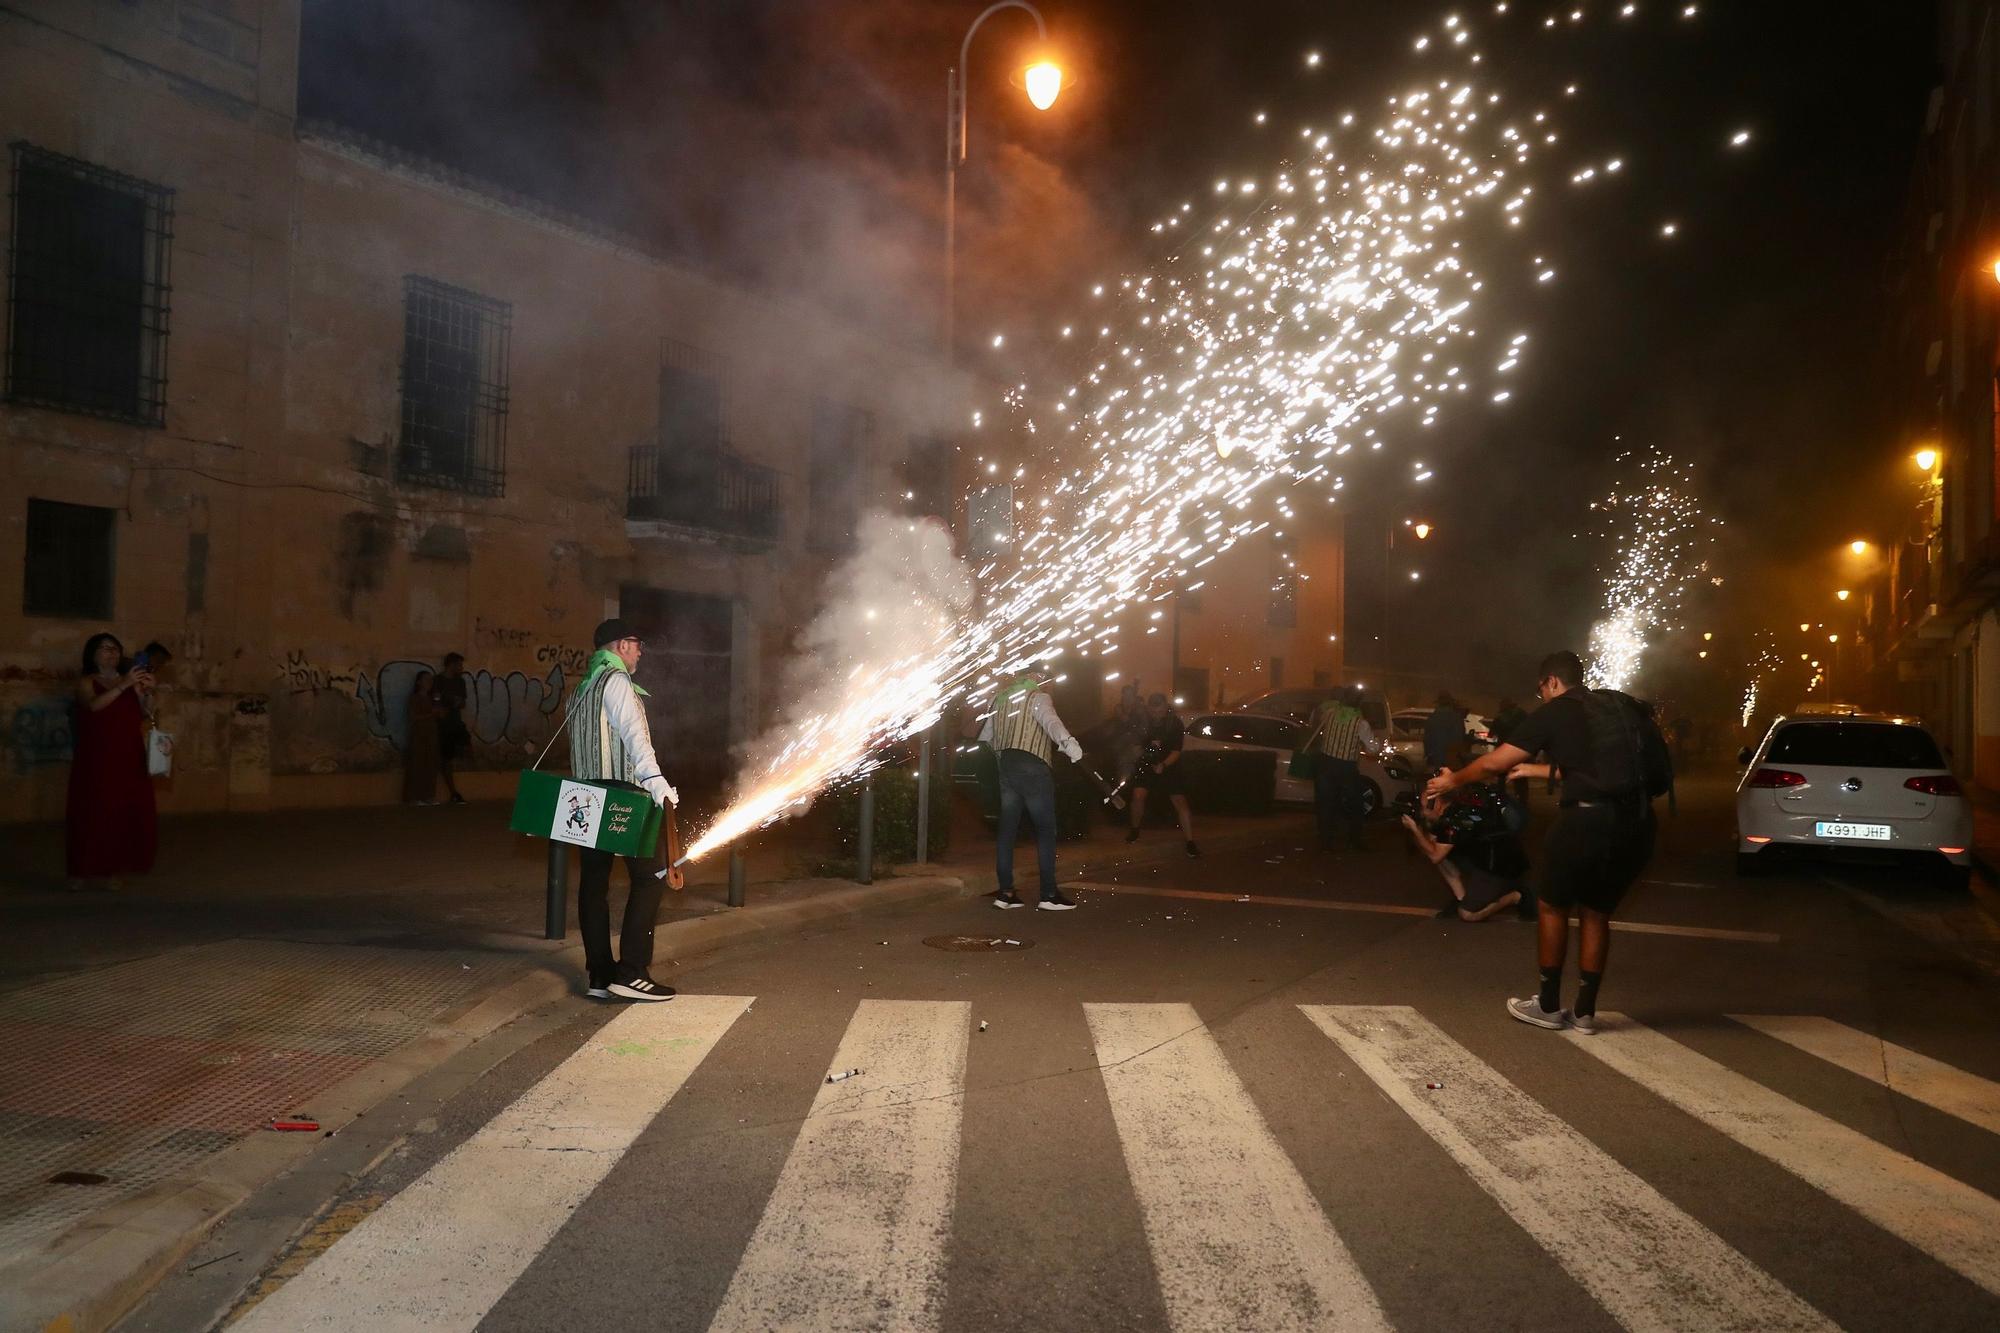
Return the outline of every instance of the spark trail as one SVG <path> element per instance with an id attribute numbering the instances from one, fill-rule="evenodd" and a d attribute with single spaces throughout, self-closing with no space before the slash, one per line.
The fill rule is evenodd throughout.
<path id="1" fill-rule="evenodd" d="M 1093 315 L 1064 330 L 1090 349 L 1073 384 L 1038 412 L 1025 408 L 1025 390 L 1010 396 L 1025 432 L 1070 466 L 1039 478 L 1017 468 L 1008 479 L 1021 484 L 1010 555 L 979 570 L 985 598 L 970 612 L 933 599 L 913 621 L 860 636 L 823 634 L 804 671 L 817 682 L 752 751 L 733 802 L 689 849 L 694 858 L 798 809 L 824 788 L 868 771 L 874 750 L 928 726 L 953 696 L 985 698 L 1005 675 L 1045 667 L 1063 654 L 1113 654 L 1125 614 L 1201 580 L 1204 567 L 1240 542 L 1295 519 L 1294 500 L 1314 491 L 1330 504 L 1343 488 L 1346 461 L 1434 423 L 1447 405 L 1521 362 L 1526 334 L 1487 348 L 1472 322 L 1485 281 L 1474 267 L 1474 252 L 1511 253 L 1536 190 L 1529 164 L 1558 141 L 1547 109 L 1513 110 L 1476 79 L 1482 58 L 1470 24 L 1452 15 L 1417 43 L 1423 73 L 1368 117 L 1350 112 L 1298 127 L 1288 155 L 1261 175 L 1217 181 L 1221 214 L 1198 221 L 1189 202 L 1153 230 L 1190 237 L 1151 270 L 1095 289 Z M 836 617 L 884 593 L 867 587 L 828 609 Z M 1556 269 L 1538 255 L 1525 276 L 1546 283 Z M 855 587 L 852 569 L 837 572 L 830 587 Z"/>
<path id="2" fill-rule="evenodd" d="M 1692 468 L 1656 450 L 1624 454 L 1619 461 L 1632 467 L 1635 476 L 1621 481 L 1591 509 L 1599 516 L 1598 535 L 1609 542 L 1612 553 L 1605 569 L 1603 616 L 1591 629 L 1588 664 L 1589 685 L 1596 688 L 1629 689 L 1634 682 L 1649 641 L 1678 627 L 1678 614 L 1689 591 L 1705 578 L 1713 578 L 1709 559 L 1721 521 L 1705 515 L 1695 493 Z"/>

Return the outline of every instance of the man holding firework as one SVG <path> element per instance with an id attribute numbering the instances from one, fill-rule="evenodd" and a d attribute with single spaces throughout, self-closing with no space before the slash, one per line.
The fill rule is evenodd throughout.
<path id="1" fill-rule="evenodd" d="M 579 779 L 627 785 L 644 789 L 670 816 L 678 794 L 663 776 L 651 742 L 642 689 L 630 678 L 644 650 L 640 638 L 621 618 L 603 621 L 594 632 L 594 653 L 572 703 L 569 721 L 572 774 Z M 656 920 L 664 887 L 683 888 L 682 872 L 626 860 L 630 886 L 622 927 L 618 959 L 614 960 L 610 943 L 608 894 L 613 852 L 580 846 L 579 920 L 588 970 L 587 996 L 649 1003 L 671 999 L 676 990 L 649 977 Z"/>
<path id="2" fill-rule="evenodd" d="M 993 710 L 979 736 L 995 750 L 999 773 L 1000 811 L 996 852 L 998 890 L 992 904 L 1003 911 L 1024 906 L 1014 889 L 1014 850 L 1023 811 L 1034 823 L 1037 836 L 1041 910 L 1062 911 L 1075 909 L 1076 903 L 1058 890 L 1055 861 L 1057 835 L 1054 780 L 1051 765 L 1054 751 L 1059 748 L 1073 763 L 1082 761 L 1083 750 L 1058 717 L 1052 701 L 1035 678 L 1023 675 L 1006 685 L 996 697 Z"/>

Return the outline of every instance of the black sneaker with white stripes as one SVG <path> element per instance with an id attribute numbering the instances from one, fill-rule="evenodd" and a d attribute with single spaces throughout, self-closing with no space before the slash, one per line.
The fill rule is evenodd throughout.
<path id="1" fill-rule="evenodd" d="M 1075 901 L 1058 891 L 1050 895 L 1043 896 L 1038 903 L 1038 910 L 1047 911 L 1063 911 L 1074 910 L 1077 905 Z"/>
<path id="2" fill-rule="evenodd" d="M 996 894 L 992 900 L 992 904 L 996 909 L 1007 910 L 1024 907 L 1025 904 L 1013 890 Z"/>
<path id="3" fill-rule="evenodd" d="M 641 976 L 636 979 L 613 981 L 607 989 L 612 996 L 636 1002 L 653 1002 L 669 1000 L 677 993 L 674 987 L 656 983 L 649 977 Z"/>

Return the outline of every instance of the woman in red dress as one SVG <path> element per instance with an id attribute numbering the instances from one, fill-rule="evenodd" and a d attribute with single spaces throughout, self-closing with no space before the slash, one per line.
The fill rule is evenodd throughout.
<path id="1" fill-rule="evenodd" d="M 67 866 L 72 888 L 90 880 L 106 880 L 115 888 L 117 876 L 146 873 L 153 865 L 157 838 L 155 797 L 147 765 L 141 696 L 152 688 L 153 676 L 139 667 L 120 671 L 124 656 L 121 642 L 110 633 L 92 635 L 82 653 L 82 671 L 76 689 L 73 759 L 67 802 Z"/>

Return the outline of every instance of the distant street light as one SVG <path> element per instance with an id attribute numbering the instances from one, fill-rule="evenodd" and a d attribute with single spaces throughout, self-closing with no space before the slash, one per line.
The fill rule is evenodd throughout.
<path id="1" fill-rule="evenodd" d="M 1842 602 L 1848 601 L 1851 595 L 1850 589 L 1841 589 L 1836 592 L 1836 599 Z"/>
<path id="2" fill-rule="evenodd" d="M 1938 461 L 1939 455 L 1937 449 L 1926 447 L 1918 450 L 1912 455 L 1914 464 L 1922 471 L 1928 473 L 1934 469 Z"/>
<path id="3" fill-rule="evenodd" d="M 1811 627 L 1809 623 L 1801 623 L 1798 629 L 1802 632 L 1809 632 Z"/>
<path id="4" fill-rule="evenodd" d="M 1415 536 L 1420 540 L 1427 539 L 1433 529 L 1428 523 L 1420 522 L 1414 525 L 1413 530 Z"/>
<path id="5" fill-rule="evenodd" d="M 1852 553 L 1857 556 L 1865 555 L 1869 548 L 1869 543 L 1865 540 L 1858 539 L 1853 541 L 1849 544 L 1849 548 Z"/>

